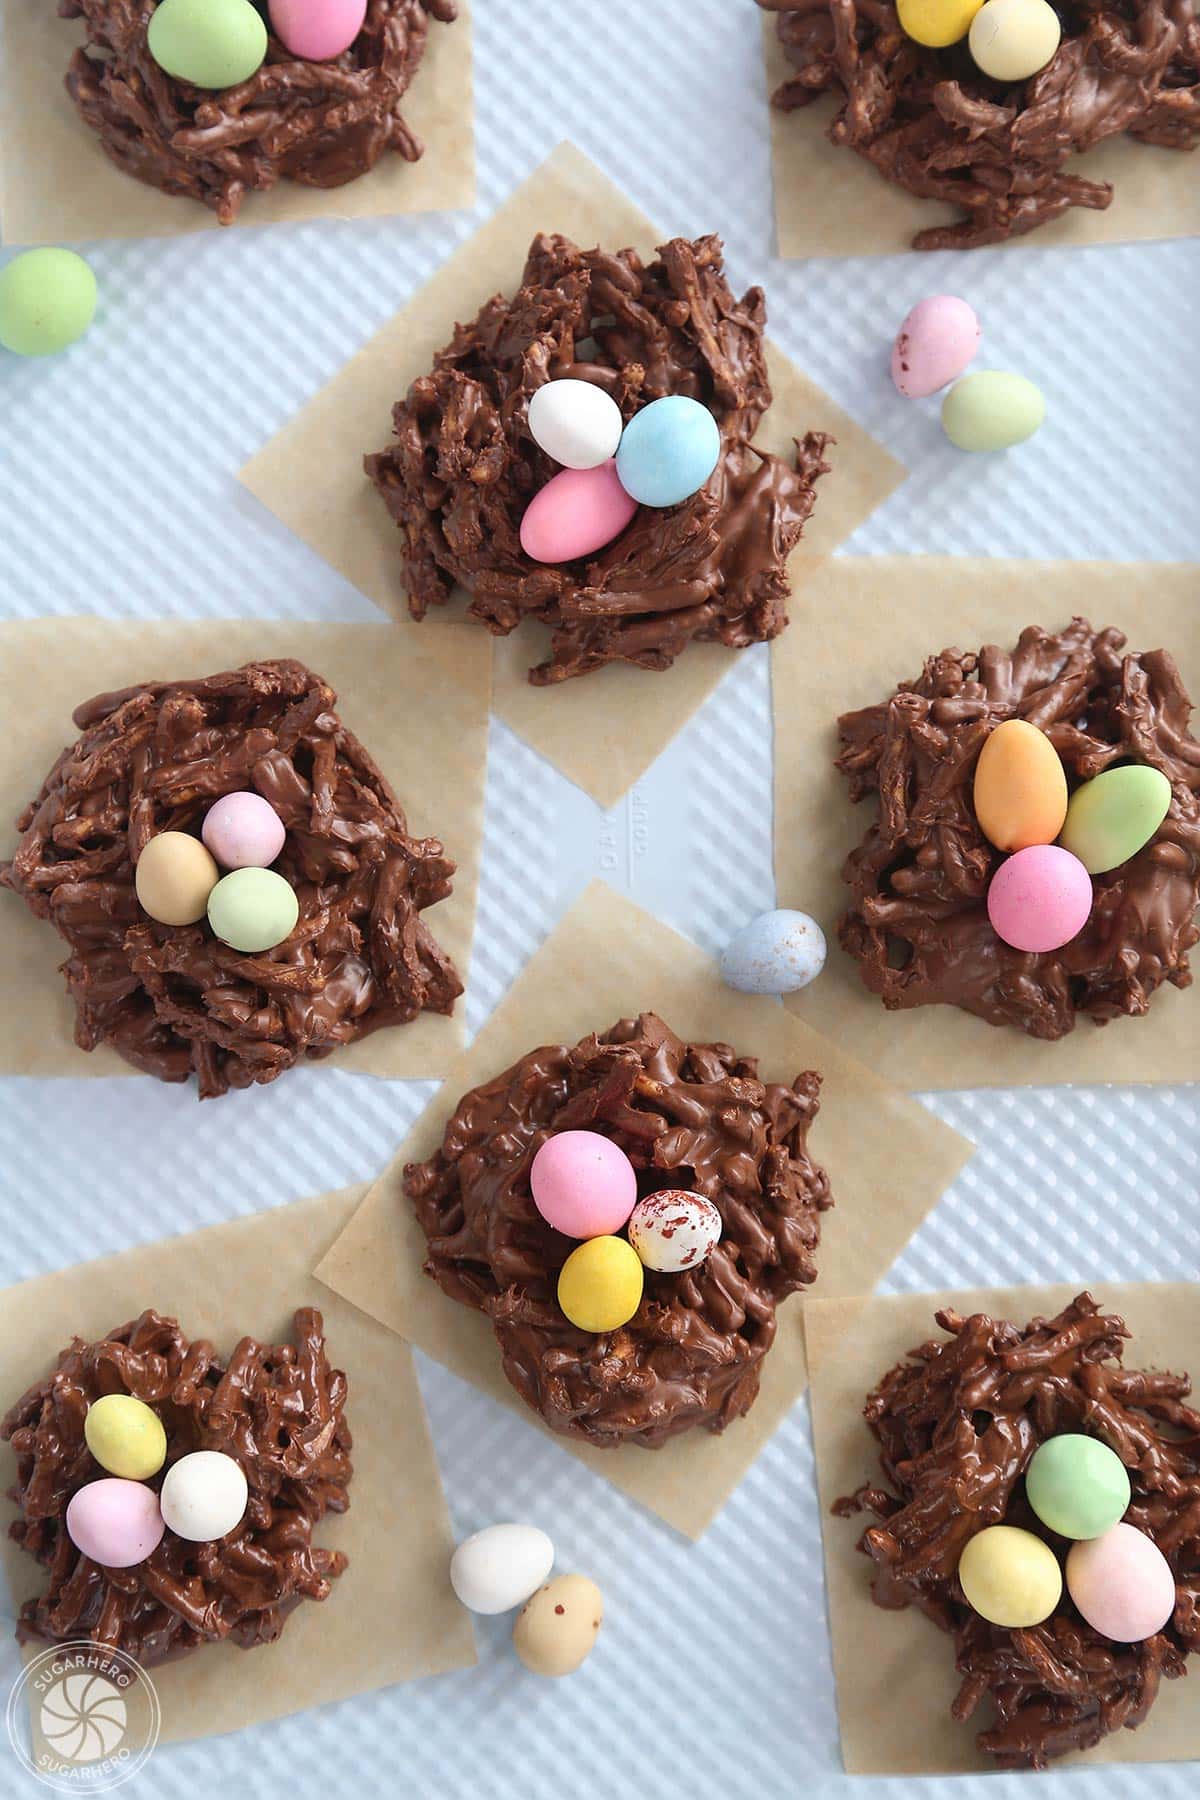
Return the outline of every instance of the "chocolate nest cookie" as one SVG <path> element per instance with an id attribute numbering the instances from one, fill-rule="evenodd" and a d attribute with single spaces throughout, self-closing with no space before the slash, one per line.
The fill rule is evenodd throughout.
<path id="1" fill-rule="evenodd" d="M 450 1014 L 463 985 L 419 915 L 450 892 L 454 868 L 437 840 L 411 837 L 400 803 L 373 761 L 333 711 L 337 696 L 323 680 L 295 661 L 260 662 L 195 681 L 144 684 L 87 701 L 72 716 L 82 736 L 61 754 L 36 797 L 17 819 L 22 836 L 12 861 L 0 869 L 0 883 L 20 894 L 38 917 L 49 920 L 72 949 L 63 971 L 76 1007 L 76 1042 L 86 1051 L 106 1042 L 136 1068 L 170 1082 L 197 1076 L 201 1098 L 271 1080 L 302 1059 L 318 1058 L 381 1027 L 405 1024 L 424 1010 Z M 134 867 L 148 840 L 165 831 L 197 832 L 205 810 L 223 794 L 254 788 L 276 810 L 287 832 L 275 869 L 294 887 L 300 916 L 290 936 L 269 953 L 244 954 L 219 941 L 205 921 L 179 928 L 157 923 L 138 906 Z"/>
<path id="2" fill-rule="evenodd" d="M 929 1341 L 890 1371 L 867 1399 L 864 1416 L 878 1440 L 886 1486 L 869 1484 L 834 1508 L 844 1516 L 865 1508 L 882 1522 L 866 1530 L 859 1547 L 874 1560 L 873 1598 L 885 1610 L 916 1606 L 954 1639 L 956 1667 L 963 1679 L 952 1713 L 965 1722 L 989 1699 L 996 1723 L 978 1733 L 976 1745 L 1002 1768 L 1042 1768 L 1054 1757 L 1093 1747 L 1111 1732 L 1143 1723 L 1163 1681 L 1184 1675 L 1187 1655 L 1200 1651 L 1200 1413 L 1183 1403 L 1192 1389 L 1188 1376 L 1122 1368 L 1126 1324 L 1083 1292 L 1055 1319 L 1036 1318 L 1026 1326 L 944 1310 L 935 1319 L 949 1339 Z M 1025 1499 L 1024 1474 L 1038 1445 L 1060 1433 L 1083 1433 L 1102 1440 L 1125 1464 L 1133 1494 L 1126 1521 L 1153 1541 L 1175 1574 L 1177 1603 L 1163 1630 L 1136 1644 L 1117 1644 L 1088 1626 L 1066 1595 L 1043 1624 L 1016 1630 L 990 1624 L 968 1606 L 956 1575 L 962 1550 L 976 1533 L 999 1522 L 1020 1527 L 1060 1547 Z"/>
<path id="3" fill-rule="evenodd" d="M 1028 232 L 1078 206 L 1104 210 L 1112 200 L 1113 186 L 1068 171 L 1069 159 L 1123 133 L 1140 142 L 1185 152 L 1200 143 L 1200 16 L 1194 0 L 1057 0 L 1054 9 L 1063 25 L 1061 46 L 1041 72 L 1023 82 L 1005 85 L 980 71 L 964 41 L 941 50 L 925 47 L 905 34 L 891 0 L 757 0 L 764 9 L 778 13 L 778 35 L 796 72 L 773 96 L 773 105 L 785 110 L 806 106 L 827 91 L 841 102 L 828 136 L 870 161 L 883 177 L 919 197 L 949 203 L 965 215 L 955 224 L 920 231 L 912 242 L 917 250 L 978 247 Z"/>
<path id="4" fill-rule="evenodd" d="M 389 151 L 415 163 L 425 148 L 401 116 L 400 105 L 424 56 L 431 21 L 452 22 L 457 14 L 456 0 L 368 0 L 364 24 L 350 48 L 330 62 L 297 59 L 271 32 L 265 62 L 247 81 L 220 91 L 203 90 L 168 74 L 149 52 L 147 34 L 154 7 L 143 0 L 59 0 L 60 15 L 84 20 L 88 42 L 73 55 L 64 83 L 82 119 L 97 134 L 108 157 L 125 172 L 165 192 L 202 201 L 224 226 L 235 221 L 247 191 L 269 189 L 282 179 L 324 189 L 340 187 L 370 170 Z"/>
<path id="5" fill-rule="evenodd" d="M 492 1321 L 507 1378 L 552 1429 L 606 1447 L 630 1442 L 653 1448 L 697 1425 L 719 1432 L 751 1407 L 759 1389 L 760 1366 L 774 1339 L 778 1301 L 815 1279 L 821 1213 L 833 1205 L 825 1172 L 808 1156 L 807 1134 L 818 1109 L 819 1075 L 804 1072 L 789 1086 L 762 1083 L 754 1059 L 740 1058 L 727 1044 L 688 1045 L 649 1012 L 577 1044 L 539 1047 L 506 1072 L 462 1097 L 432 1160 L 405 1168 L 404 1188 L 429 1243 L 426 1271 L 451 1298 L 485 1312 Z M 626 1326 L 598 1336 L 573 1327 L 556 1304 L 556 1276 L 575 1245 L 546 1224 L 532 1201 L 529 1166 L 545 1139 L 566 1130 L 596 1131 L 618 1144 L 635 1166 L 639 1197 L 682 1185 L 712 1202 L 721 1214 L 724 1235 L 701 1267 L 674 1274 L 647 1272 L 641 1306 Z"/>
<path id="6" fill-rule="evenodd" d="M 1120 1015 L 1143 1015 L 1161 984 L 1190 985 L 1188 951 L 1200 938 L 1194 916 L 1200 896 L 1200 744 L 1187 730 L 1192 707 L 1175 662 L 1165 650 L 1124 654 L 1125 636 L 1077 618 L 1058 635 L 1028 626 L 1011 654 L 994 645 L 966 654 L 950 648 L 929 659 L 917 681 L 901 683 L 891 700 L 840 717 L 838 768 L 848 777 L 853 801 L 876 795 L 879 816 L 842 870 L 854 900 L 837 927 L 842 946 L 858 961 L 864 982 L 892 1010 L 939 1003 L 957 1006 L 995 1025 L 1012 1025 L 1037 1038 L 1060 1039 L 1084 1013 L 1100 1025 Z M 1023 718 L 1046 733 L 1062 762 L 1070 789 L 1115 765 L 1133 761 L 1160 770 L 1172 786 L 1167 817 L 1143 849 L 1113 870 L 1093 877 L 1093 908 L 1081 932 L 1060 949 L 1039 954 L 1014 949 L 999 939 L 989 920 L 985 892 L 1002 857 L 979 828 L 972 801 L 974 771 L 982 745 L 1001 720 Z"/>
<path id="7" fill-rule="evenodd" d="M 55 1370 L 26 1393 L 0 1421 L 0 1434 L 16 1452 L 18 1475 L 9 1495 L 21 1512 L 9 1535 L 49 1570 L 47 1591 L 21 1606 L 17 1638 L 61 1642 L 89 1638 L 152 1665 L 225 1638 L 247 1648 L 278 1639 L 292 1610 L 304 1600 L 324 1600 L 348 1562 L 344 1554 L 315 1546 L 313 1532 L 328 1512 L 343 1513 L 349 1504 L 351 1434 L 344 1418 L 347 1377 L 328 1365 L 321 1313 L 305 1307 L 294 1314 L 294 1344 L 268 1345 L 246 1336 L 224 1362 L 206 1340 L 187 1341 L 176 1321 L 149 1310 L 92 1344 L 77 1338 L 60 1354 Z M 218 1451 L 236 1460 L 248 1480 L 249 1499 L 241 1522 L 222 1539 L 194 1543 L 169 1530 L 145 1561 L 128 1568 L 104 1568 L 82 1555 L 68 1536 L 64 1515 L 75 1492 L 106 1474 L 84 1443 L 84 1420 L 90 1403 L 111 1394 L 131 1394 L 157 1412 L 167 1435 L 167 1465 L 149 1484 L 158 1490 L 168 1468 L 192 1451 Z"/>
<path id="8" fill-rule="evenodd" d="M 534 685 L 550 685 L 618 661 L 662 671 L 695 639 L 739 647 L 778 635 L 786 627 L 787 560 L 810 516 L 829 438 L 813 431 L 798 442 L 795 467 L 749 442 L 772 400 L 764 352 L 765 301 L 758 287 L 736 301 L 724 276 L 720 239 L 671 240 L 648 266 L 632 251 L 582 250 L 562 236 L 537 235 L 515 297 L 495 296 L 451 341 L 393 410 L 394 443 L 364 463 L 404 536 L 405 582 L 414 619 L 448 600 L 457 583 L 471 592 L 470 612 L 495 634 L 507 635 L 530 615 L 552 630 L 550 656 L 529 674 Z M 664 510 L 641 507 L 625 530 L 592 559 L 566 564 L 536 564 L 520 548 L 519 529 L 528 504 L 557 469 L 532 437 L 527 420 L 528 398 L 545 382 L 565 376 L 596 383 L 613 396 L 625 421 L 653 400 L 681 394 L 710 408 L 721 430 L 721 452 L 714 474 L 689 500 Z"/>

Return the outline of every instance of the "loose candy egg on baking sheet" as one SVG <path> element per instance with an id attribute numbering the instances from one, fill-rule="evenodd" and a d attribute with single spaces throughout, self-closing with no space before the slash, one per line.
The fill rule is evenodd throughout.
<path id="1" fill-rule="evenodd" d="M 554 1561 L 554 1544 L 545 1532 L 535 1527 L 513 1523 L 500 1523 L 479 1530 L 457 1546 L 450 1563 L 450 1580 L 457 1598 L 468 1609 L 481 1615 L 494 1615 L 508 1611 L 524 1603 L 549 1577 Z"/>
<path id="2" fill-rule="evenodd" d="M 956 295 L 936 295 L 921 300 L 909 311 L 899 329 L 891 354 L 891 376 L 897 390 L 907 398 L 923 398 L 940 390 L 961 375 L 978 350 L 981 338 L 980 322 L 972 306 Z"/>
<path id="3" fill-rule="evenodd" d="M 1044 396 L 1034 383 L 1023 376 L 1003 371 L 985 370 L 966 375 L 949 390 L 942 404 L 941 421 L 945 433 L 958 448 L 975 454 L 1009 449 L 1031 438 L 1044 422 L 1046 411 Z"/>
<path id="4" fill-rule="evenodd" d="M 636 514 L 637 503 L 618 480 L 615 462 L 611 460 L 589 469 L 563 469 L 533 496 L 522 518 L 519 535 L 523 552 L 537 563 L 564 563 L 591 556 L 620 535 Z"/>
<path id="5" fill-rule="evenodd" d="M 620 410 L 608 391 L 594 383 L 570 377 L 550 380 L 534 391 L 528 403 L 528 421 L 531 434 L 544 453 L 567 469 L 592 469 L 614 458 L 622 435 L 623 421 Z"/>
<path id="6" fill-rule="evenodd" d="M 547 1678 L 560 1678 L 576 1671 L 593 1650 L 603 1618 L 603 1601 L 599 1588 L 589 1578 L 576 1574 L 562 1575 L 537 1591 L 526 1603 L 514 1624 L 513 1643 L 519 1658 L 530 1672 Z"/>
<path id="7" fill-rule="evenodd" d="M 132 1395 L 111 1394 L 102 1396 L 89 1405 L 84 1422 L 85 1442 L 95 1461 L 111 1475 L 134 1481 L 146 1481 L 161 1469 L 166 1458 L 167 1444 L 165 1429 L 157 1413 L 145 1403 Z"/>
<path id="8" fill-rule="evenodd" d="M 667 1189 L 645 1197 L 636 1204 L 628 1224 L 628 1239 L 643 1265 L 658 1273 L 676 1273 L 702 1265 L 721 1238 L 722 1220 L 718 1208 L 705 1197 L 688 1191 Z"/>
<path id="9" fill-rule="evenodd" d="M 165 1531 L 158 1495 L 141 1481 L 105 1477 L 87 1484 L 73 1495 L 66 1508 L 65 1521 L 68 1537 L 84 1557 L 104 1567 L 129 1568 L 141 1562 L 157 1548 Z"/>
<path id="10" fill-rule="evenodd" d="M 0 271 L 0 346 L 14 354 L 31 357 L 59 353 L 82 337 L 92 323 L 97 303 L 97 283 L 90 265 L 74 251 L 45 246 L 13 257 Z"/>
<path id="11" fill-rule="evenodd" d="M 184 1456 L 171 1466 L 164 1479 L 159 1498 L 163 1517 L 169 1529 L 188 1541 L 206 1542 L 223 1538 L 239 1524 L 244 1514 L 248 1498 L 248 1482 L 241 1465 L 232 1457 L 217 1451 L 197 1451 Z"/>
<path id="12" fill-rule="evenodd" d="M 1007 852 L 1053 842 L 1061 830 L 1068 811 L 1068 793 L 1065 769 L 1048 735 L 1029 722 L 1016 718 L 1003 721 L 987 737 L 976 764 L 972 797 L 978 825 L 992 844 Z"/>
<path id="13" fill-rule="evenodd" d="M 1040 1623 L 1052 1614 L 1062 1595 L 1062 1573 L 1051 1546 L 1031 1532 L 1004 1524 L 985 1528 L 968 1541 L 958 1564 L 958 1581 L 971 1608 L 990 1623 L 1013 1629 L 1026 1628 Z"/>
<path id="14" fill-rule="evenodd" d="M 720 975 L 728 986 L 747 993 L 781 994 L 799 991 L 814 981 L 824 968 L 827 952 L 826 938 L 819 924 L 806 913 L 790 909 L 776 909 L 758 916 L 741 929 L 726 947 L 720 958 Z"/>
<path id="15" fill-rule="evenodd" d="M 616 456 L 616 470 L 623 488 L 641 504 L 658 509 L 682 503 L 702 488 L 716 467 L 721 451 L 721 431 L 710 409 L 686 395 L 669 395 L 654 401 L 634 415 L 625 428 Z"/>

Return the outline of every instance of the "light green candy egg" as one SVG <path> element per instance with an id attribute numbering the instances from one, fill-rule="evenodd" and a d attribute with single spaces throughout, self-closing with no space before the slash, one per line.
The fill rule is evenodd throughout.
<path id="1" fill-rule="evenodd" d="M 40 248 L 18 255 L 0 270 L 0 345 L 24 357 L 57 353 L 79 339 L 92 323 L 97 299 L 97 284 L 92 270 L 84 259 L 68 249 Z"/>
<path id="2" fill-rule="evenodd" d="M 1071 797 L 1059 842 L 1081 861 L 1090 874 L 1108 872 L 1130 858 L 1149 842 L 1165 817 L 1172 799 L 1170 783 L 1161 771 L 1145 765 L 1127 765 L 1107 770 L 1079 787 Z"/>
<path id="3" fill-rule="evenodd" d="M 270 869 L 247 867 L 230 872 L 216 883 L 209 897 L 207 911 L 209 923 L 217 938 L 244 954 L 271 950 L 289 937 L 298 922 L 299 906 L 295 891 L 284 877 Z"/>
<path id="4" fill-rule="evenodd" d="M 1122 1519 L 1130 1503 L 1131 1487 L 1128 1471 L 1113 1450 L 1099 1439 L 1087 1435 L 1067 1433 L 1048 1438 L 1036 1450 L 1026 1472 L 1026 1496 L 1037 1517 L 1053 1531 L 1066 1538 L 1084 1540 L 1100 1537 Z"/>
<path id="5" fill-rule="evenodd" d="M 1030 438 L 1044 422 L 1046 407 L 1041 391 L 1023 376 L 989 369 L 965 376 L 952 387 L 942 403 L 941 420 L 946 434 L 959 449 L 972 452 L 987 452 L 1008 449 Z"/>
<path id="6" fill-rule="evenodd" d="M 268 44 L 267 26 L 249 0 L 161 0 L 149 20 L 147 42 L 152 57 L 168 74 L 202 88 L 216 90 L 235 86 L 251 77 L 264 62 Z"/>

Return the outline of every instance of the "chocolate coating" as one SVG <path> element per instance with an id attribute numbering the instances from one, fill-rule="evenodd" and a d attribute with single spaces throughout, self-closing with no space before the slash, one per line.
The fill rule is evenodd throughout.
<path id="1" fill-rule="evenodd" d="M 758 1392 L 761 1362 L 775 1338 L 777 1302 L 815 1279 L 821 1213 L 833 1205 L 826 1174 L 807 1154 L 807 1134 L 818 1109 L 819 1075 L 804 1072 L 789 1086 L 760 1082 L 756 1063 L 722 1044 L 687 1045 L 651 1012 L 577 1044 L 541 1047 L 461 1099 L 433 1159 L 404 1169 L 404 1190 L 429 1241 L 425 1270 L 449 1296 L 490 1316 L 508 1380 L 553 1429 L 600 1446 L 634 1443 L 654 1447 L 698 1424 L 718 1432 L 750 1408 Z M 533 1203 L 528 1176 L 533 1157 L 549 1135 L 574 1128 L 599 1132 L 621 1146 L 637 1169 L 639 1198 L 669 1188 L 686 1188 L 711 1200 L 721 1213 L 724 1236 L 701 1267 L 670 1275 L 646 1270 L 643 1300 L 630 1323 L 608 1334 L 589 1334 L 571 1325 L 556 1303 L 557 1275 L 575 1244 L 546 1224 Z"/>
<path id="2" fill-rule="evenodd" d="M 1172 657 L 1163 650 L 1124 654 L 1125 636 L 1077 618 L 1059 635 L 1028 626 L 1011 654 L 989 645 L 975 654 L 949 649 L 929 659 L 917 681 L 901 683 L 890 701 L 840 717 L 838 768 L 849 778 L 852 799 L 877 794 L 880 815 L 843 868 L 854 901 L 837 928 L 842 946 L 858 960 L 863 980 L 893 1010 L 935 1003 L 957 1005 L 994 1025 L 1011 1024 L 1037 1038 L 1060 1039 L 1084 1012 L 1100 1025 L 1120 1015 L 1143 1015 L 1160 984 L 1190 985 L 1188 951 L 1200 938 L 1194 917 L 1200 894 L 1200 745 L 1187 729 L 1192 706 Z M 985 894 L 1002 856 L 984 837 L 975 818 L 971 794 L 979 751 L 997 723 L 1018 716 L 1046 732 L 1064 764 L 1070 789 L 1124 760 L 1157 767 L 1172 785 L 1167 817 L 1144 848 L 1117 868 L 1093 878 L 1093 911 L 1080 933 L 1060 949 L 1042 954 L 1020 952 L 998 938 L 988 919 Z"/>
<path id="3" fill-rule="evenodd" d="M 765 301 L 758 287 L 736 301 L 725 280 L 720 239 L 671 240 L 648 266 L 633 251 L 583 251 L 564 237 L 538 234 L 531 247 L 518 294 L 493 298 L 454 337 L 393 410 L 394 443 L 364 464 L 404 536 L 405 580 L 413 619 L 448 600 L 457 583 L 472 593 L 469 611 L 496 635 L 507 635 L 529 614 L 551 627 L 551 655 L 529 674 L 534 685 L 550 685 L 618 661 L 665 670 L 693 638 L 738 647 L 778 635 L 786 627 L 787 561 L 811 512 L 828 437 L 811 431 L 797 444 L 796 466 L 752 447 L 750 440 L 771 401 L 763 344 Z M 564 377 L 593 381 L 611 393 L 626 421 L 645 405 L 668 394 L 686 395 L 711 408 L 720 428 L 723 449 L 715 472 L 695 496 L 668 510 L 641 508 L 624 532 L 593 559 L 562 565 L 536 564 L 521 551 L 518 528 L 530 500 L 559 470 L 529 434 L 528 399 L 546 380 Z"/>
<path id="4" fill-rule="evenodd" d="M 953 1638 L 961 1686 L 951 1711 L 964 1722 L 989 1698 L 996 1722 L 978 1733 L 976 1744 L 1002 1768 L 1043 1768 L 1051 1758 L 1092 1747 L 1113 1731 L 1143 1723 L 1163 1681 L 1185 1674 L 1185 1657 L 1200 1650 L 1200 1414 L 1184 1403 L 1192 1388 L 1188 1376 L 1122 1368 L 1126 1324 L 1083 1293 L 1056 1318 L 1019 1326 L 978 1314 L 965 1319 L 949 1308 L 935 1315 L 948 1340 L 926 1342 L 884 1376 L 865 1404 L 864 1415 L 879 1444 L 885 1487 L 869 1484 L 833 1508 L 844 1517 L 865 1507 L 882 1521 L 865 1532 L 859 1547 L 874 1560 L 873 1599 L 886 1610 L 915 1606 Z M 1126 1521 L 1153 1539 L 1176 1575 L 1175 1614 L 1161 1632 L 1139 1644 L 1115 1644 L 1084 1622 L 1066 1592 L 1052 1616 L 1037 1626 L 1018 1630 L 992 1625 L 969 1608 L 956 1577 L 960 1553 L 977 1532 L 1002 1522 L 1032 1531 L 1063 1555 L 1068 1546 L 1042 1526 L 1025 1498 L 1024 1474 L 1037 1447 L 1051 1436 L 1080 1431 L 1106 1442 L 1128 1469 L 1133 1493 Z"/>
<path id="5" fill-rule="evenodd" d="M 144 0 L 59 0 L 60 15 L 85 20 L 88 43 L 73 55 L 64 83 L 83 121 L 96 132 L 107 155 L 125 172 L 168 193 L 202 201 L 224 226 L 235 221 L 247 191 L 271 189 L 281 178 L 318 188 L 336 188 L 369 171 L 390 150 L 414 163 L 425 148 L 401 117 L 400 104 L 423 58 L 431 19 L 449 23 L 458 15 L 455 0 L 368 0 L 365 22 L 353 44 L 337 59 L 322 63 L 298 60 L 271 33 L 264 65 L 244 83 L 218 92 L 200 89 L 167 74 L 150 55 L 146 36 L 153 7 Z"/>
<path id="6" fill-rule="evenodd" d="M 347 1564 L 346 1555 L 314 1545 L 313 1532 L 327 1512 L 344 1513 L 349 1503 L 351 1434 L 345 1420 L 346 1376 L 328 1366 L 321 1313 L 305 1307 L 294 1314 L 293 1344 L 269 1345 L 244 1336 L 225 1362 L 207 1340 L 187 1341 L 176 1322 L 150 1309 L 90 1345 L 77 1337 L 59 1356 L 55 1370 L 29 1390 L 0 1421 L 0 1438 L 10 1440 L 17 1457 L 18 1479 L 7 1495 L 21 1511 L 8 1534 L 49 1570 L 46 1592 L 21 1606 L 17 1638 L 63 1642 L 84 1638 L 126 1651 L 145 1667 L 227 1637 L 244 1648 L 278 1639 L 292 1610 L 304 1599 L 324 1600 Z M 108 1394 L 131 1394 L 153 1407 L 165 1426 L 168 1446 L 165 1468 L 146 1484 L 158 1491 L 168 1467 L 192 1451 L 215 1450 L 234 1457 L 247 1476 L 249 1495 L 244 1518 L 225 1538 L 197 1544 L 168 1531 L 148 1559 L 127 1569 L 106 1569 L 79 1553 L 64 1528 L 67 1505 L 78 1489 L 106 1475 L 85 1445 L 84 1422 L 89 1403 Z"/>
<path id="7" fill-rule="evenodd" d="M 135 1067 L 169 1082 L 197 1075 L 201 1099 L 272 1079 L 302 1059 L 318 1058 L 380 1027 L 405 1024 L 423 1010 L 450 1013 L 463 984 L 419 915 L 450 892 L 454 868 L 437 840 L 411 837 L 398 799 L 370 757 L 333 711 L 337 696 L 323 680 L 295 661 L 257 663 L 196 681 L 145 684 L 89 700 L 73 713 L 82 737 L 60 755 L 38 796 L 17 819 L 22 836 L 12 862 L 0 868 L 0 884 L 20 893 L 37 916 L 51 921 L 72 949 L 63 971 L 77 1008 L 75 1040 L 86 1051 L 106 1042 Z M 253 788 L 273 805 L 287 828 L 285 847 L 273 866 L 297 891 L 300 920 L 290 936 L 272 951 L 245 955 L 219 942 L 205 921 L 179 928 L 158 924 L 140 909 L 134 889 L 134 867 L 144 845 L 160 831 L 198 831 L 209 805 L 226 793 Z"/>
<path id="8" fill-rule="evenodd" d="M 783 111 L 805 106 L 824 91 L 842 100 L 828 136 L 869 160 L 884 178 L 920 197 L 948 202 L 965 215 L 955 224 L 919 231 L 912 241 L 917 250 L 974 247 L 1026 233 L 1078 206 L 1104 210 L 1111 203 L 1113 186 L 1068 172 L 1068 159 L 1122 133 L 1145 143 L 1186 152 L 1200 142 L 1200 17 L 1195 0 L 1060 0 L 1054 5 L 1063 27 L 1062 44 L 1048 65 L 1024 83 L 1006 84 L 990 79 L 976 66 L 965 41 L 945 49 L 930 49 L 907 37 L 889 0 L 757 0 L 765 10 L 779 12 L 778 35 L 796 72 L 772 97 Z"/>

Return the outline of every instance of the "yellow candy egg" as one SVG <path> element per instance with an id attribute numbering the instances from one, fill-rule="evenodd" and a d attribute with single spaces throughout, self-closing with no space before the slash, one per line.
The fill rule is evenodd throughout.
<path id="1" fill-rule="evenodd" d="M 219 871 L 213 857 L 199 839 L 183 832 L 166 831 L 150 839 L 141 852 L 135 871 L 135 891 L 142 909 L 157 922 L 173 926 L 193 924 L 206 916 L 209 897 L 219 878 Z"/>
<path id="2" fill-rule="evenodd" d="M 587 1332 L 603 1333 L 615 1330 L 629 1321 L 636 1312 L 641 1300 L 644 1280 L 643 1265 L 630 1244 L 624 1239 L 612 1236 L 599 1236 L 580 1244 L 570 1255 L 560 1271 L 557 1293 L 560 1308 L 572 1324 Z"/>
<path id="3" fill-rule="evenodd" d="M 965 1596 L 974 1611 L 991 1623 L 1008 1628 L 1027 1628 L 1042 1622 L 1055 1610 L 1062 1593 L 1062 1574 L 1057 1559 L 1048 1544 L 1027 1530 L 1003 1525 L 984 1529 L 969 1541 L 959 1561 L 958 1577 Z"/>
<path id="4" fill-rule="evenodd" d="M 974 808 L 980 829 L 993 845 L 1006 852 L 1053 843 L 1062 828 L 1067 811 L 1068 797 L 1065 773 L 1058 753 L 1044 732 L 1024 720 L 1010 718 L 996 727 L 984 744 L 977 763 L 973 791 Z"/>
<path id="5" fill-rule="evenodd" d="M 84 1423 L 85 1442 L 95 1461 L 110 1474 L 131 1481 L 147 1480 L 162 1468 L 167 1452 L 166 1434 L 160 1418 L 148 1405 L 133 1396 L 114 1394 L 99 1398 L 89 1406 Z"/>
<path id="6" fill-rule="evenodd" d="M 898 0 L 898 14 L 901 27 L 910 38 L 927 47 L 944 48 L 959 42 L 967 36 L 974 19 L 985 0 Z"/>

